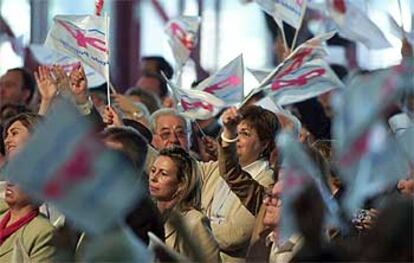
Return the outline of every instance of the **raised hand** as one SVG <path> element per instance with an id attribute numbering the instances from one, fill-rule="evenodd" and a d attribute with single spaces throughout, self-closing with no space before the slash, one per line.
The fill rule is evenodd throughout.
<path id="1" fill-rule="evenodd" d="M 114 102 L 122 111 L 124 113 L 129 116 L 131 116 L 136 112 L 140 110 L 134 103 L 134 102 L 130 100 L 127 96 L 119 94 L 114 94 L 110 96 L 112 97 Z"/>
<path id="2" fill-rule="evenodd" d="M 54 65 L 51 69 L 55 78 L 55 82 L 57 86 L 57 90 L 60 92 L 65 90 L 69 90 L 70 88 L 70 80 L 68 76 L 61 66 L 59 65 Z"/>
<path id="3" fill-rule="evenodd" d="M 232 140 L 237 137 L 237 126 L 240 122 L 242 118 L 242 117 L 239 113 L 236 107 L 231 107 L 226 110 L 222 114 L 221 118 L 223 125 L 222 139 L 226 138 Z"/>
<path id="4" fill-rule="evenodd" d="M 71 83 L 70 87 L 75 99 L 76 104 L 84 104 L 88 102 L 89 92 L 88 93 L 87 83 L 87 79 L 83 68 L 81 64 L 79 62 L 79 65 L 72 70 L 70 74 L 70 83 Z"/>
<path id="5" fill-rule="evenodd" d="M 56 94 L 57 92 L 57 87 L 56 82 L 53 78 L 51 72 L 49 68 L 45 66 L 39 66 L 38 69 L 34 73 L 35 80 L 41 97 L 41 100 L 50 101 L 51 101 Z"/>
<path id="6" fill-rule="evenodd" d="M 103 120 L 107 127 L 110 126 L 115 127 L 119 127 L 123 126 L 123 123 L 117 112 L 110 106 L 106 106 L 102 116 Z"/>

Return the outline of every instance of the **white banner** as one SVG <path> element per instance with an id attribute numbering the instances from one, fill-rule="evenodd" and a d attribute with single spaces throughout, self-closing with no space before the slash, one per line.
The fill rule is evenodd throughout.
<path id="1" fill-rule="evenodd" d="M 51 66 L 55 64 L 59 65 L 68 73 L 72 71 L 80 62 L 79 60 L 63 54 L 54 51 L 50 49 L 45 46 L 36 44 L 31 44 L 29 48 L 32 52 L 33 55 L 37 62 L 45 66 Z M 95 87 L 99 86 L 105 83 L 105 79 L 88 65 L 84 64 L 83 66 L 88 83 L 88 88 Z"/>
<path id="2" fill-rule="evenodd" d="M 244 83 L 244 74 L 243 59 L 242 55 L 240 55 L 225 66 L 219 70 L 213 75 L 201 82 L 195 89 L 204 91 L 212 94 L 216 97 L 222 100 L 229 105 L 240 103 L 243 97 Z"/>
<path id="3" fill-rule="evenodd" d="M 282 77 L 276 77 L 269 86 L 263 89 L 277 104 L 281 106 L 298 102 L 317 96 L 334 89 L 339 88 L 344 88 L 343 84 L 324 60 L 316 59 L 306 63 L 299 68 Z"/>
<path id="4" fill-rule="evenodd" d="M 49 32 L 45 42 L 45 45 L 54 49 L 59 52 L 80 60 L 94 69 L 106 79 L 109 80 L 109 60 L 108 37 L 109 20 L 106 16 L 102 17 L 91 15 L 59 15 L 54 17 L 54 22 Z"/>
<path id="5" fill-rule="evenodd" d="M 179 68 L 183 67 L 189 58 L 192 51 L 195 47 L 197 43 L 197 36 L 199 28 L 201 22 L 201 18 L 196 16 L 181 16 L 176 18 L 171 19 L 167 24 L 165 28 L 165 32 L 168 37 L 168 41 L 172 49 L 173 54 L 176 62 Z"/>

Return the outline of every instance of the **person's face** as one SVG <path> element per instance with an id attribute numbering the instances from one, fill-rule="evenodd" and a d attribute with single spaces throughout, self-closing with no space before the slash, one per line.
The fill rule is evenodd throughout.
<path id="1" fill-rule="evenodd" d="M 260 142 L 258 135 L 256 130 L 249 125 L 243 120 L 237 127 L 238 138 L 237 145 L 237 153 L 239 157 L 240 162 L 245 165 L 249 164 L 259 159 L 260 154 L 265 150 L 266 144 Z"/>
<path id="2" fill-rule="evenodd" d="M 273 187 L 271 192 L 267 194 L 263 202 L 265 206 L 265 213 L 263 219 L 263 225 L 272 229 L 276 228 L 278 226 L 280 218 L 281 210 L 281 202 L 280 198 L 281 190 L 281 183 L 279 180 Z"/>
<path id="3" fill-rule="evenodd" d="M 10 71 L 12 72 L 8 72 L 0 78 L 0 106 L 7 104 L 25 104 L 25 100 L 28 98 L 29 92 L 23 88 L 23 82 L 22 77 L 20 72 L 14 71 Z"/>
<path id="4" fill-rule="evenodd" d="M 137 81 L 136 86 L 148 91 L 151 92 L 156 95 L 161 99 L 162 99 L 161 96 L 160 83 L 158 79 L 151 77 L 147 77 L 143 76 Z"/>
<path id="5" fill-rule="evenodd" d="M 188 151 L 188 142 L 187 131 L 185 130 L 185 126 L 182 120 L 175 116 L 169 115 L 164 116 L 157 117 L 156 124 L 156 129 L 153 135 L 152 145 L 158 150 L 160 150 L 174 146 L 180 147 Z"/>
<path id="6" fill-rule="evenodd" d="M 5 189 L 5 202 L 7 203 L 9 207 L 12 206 L 18 206 L 20 207 L 28 205 L 32 202 L 29 196 L 27 195 L 17 186 L 8 182 L 7 183 Z"/>
<path id="7" fill-rule="evenodd" d="M 21 149 L 25 144 L 28 139 L 29 139 L 30 135 L 29 131 L 20 121 L 16 121 L 9 127 L 6 133 L 6 136 L 4 140 L 6 156 L 11 157 L 15 155 L 17 151 Z"/>
<path id="8" fill-rule="evenodd" d="M 414 179 L 412 178 L 408 178 L 410 179 L 403 179 L 398 182 L 397 187 L 401 194 L 409 196 L 413 196 L 414 194 Z"/>
<path id="9" fill-rule="evenodd" d="M 155 161 L 153 165 L 149 174 L 149 189 L 150 195 L 158 201 L 171 201 L 175 199 L 179 186 L 179 181 L 177 177 L 177 168 L 173 161 L 170 157 L 166 156 L 159 156 Z"/>

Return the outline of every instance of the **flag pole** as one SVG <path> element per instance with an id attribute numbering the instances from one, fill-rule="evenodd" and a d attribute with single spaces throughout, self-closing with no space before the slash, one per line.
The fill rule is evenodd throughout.
<path id="1" fill-rule="evenodd" d="M 404 26 L 403 15 L 401 1 L 401 0 L 396 1 L 398 2 L 398 4 L 400 16 L 401 29 L 403 38 L 404 40 L 405 36 Z"/>
<path id="2" fill-rule="evenodd" d="M 293 51 L 295 47 L 297 40 L 298 35 L 303 23 L 304 18 L 306 11 L 307 4 L 307 0 L 304 0 L 303 6 L 302 9 L 303 9 L 302 12 L 300 19 L 299 25 L 295 32 L 294 38 L 292 43 L 291 50 Z"/>
<path id="3" fill-rule="evenodd" d="M 109 24 L 110 22 L 108 14 L 105 11 L 105 20 L 106 30 L 105 39 L 107 50 L 107 62 L 106 66 L 107 84 L 107 100 L 108 106 L 111 106 L 111 99 L 110 95 L 111 89 L 114 90 L 114 89 L 110 82 L 110 69 L 109 65 L 110 61 L 109 49 L 110 51 L 109 44 Z"/>

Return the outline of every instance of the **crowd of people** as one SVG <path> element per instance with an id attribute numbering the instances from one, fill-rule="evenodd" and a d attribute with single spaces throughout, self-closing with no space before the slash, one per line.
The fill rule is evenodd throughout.
<path id="1" fill-rule="evenodd" d="M 292 123 L 282 116 L 254 104 L 257 97 L 240 108 L 228 107 L 217 116 L 207 120 L 190 121 L 175 108 L 176 104 L 161 73 L 173 78 L 173 69 L 162 57 L 145 57 L 141 62 L 142 72 L 135 86 L 123 93 L 111 94 L 112 104 L 108 105 L 105 84 L 100 87 L 89 87 L 81 63 L 67 74 L 60 66 L 41 66 L 32 73 L 24 68 L 9 69 L 0 79 L 0 117 L 2 139 L 0 143 L 0 166 L 5 164 L 23 149 L 57 97 L 68 96 L 84 118 L 92 121 L 96 130 L 96 136 L 107 147 L 125 155 L 134 167 L 139 184 L 146 189 L 144 196 L 136 203 L 123 221 L 126 227 L 116 227 L 101 237 L 107 241 L 98 251 L 90 252 L 93 235 L 78 228 L 51 204 L 36 200 L 26 194 L 18 185 L 3 181 L 0 218 L 0 262 L 91 261 L 108 262 L 137 260 L 136 254 L 148 251 L 136 251 L 130 240 L 152 247 L 150 235 L 156 236 L 166 246 L 161 249 L 147 248 L 152 257 L 141 259 L 165 262 L 189 261 L 204 262 L 283 262 L 316 261 L 413 261 L 413 212 L 414 176 L 412 172 L 404 179 L 396 181 L 392 191 L 382 194 L 387 200 L 386 206 L 377 207 L 373 201 L 364 208 L 362 217 L 348 219 L 346 230 L 327 227 L 324 223 L 324 203 L 317 187 L 310 183 L 292 204 L 299 231 L 282 242 L 279 237 L 282 208 L 284 171 L 283 159 L 275 144 L 275 138 L 282 131 L 292 129 Z M 330 131 L 330 122 L 334 115 L 329 106 L 329 97 L 325 93 L 323 97 L 311 99 L 292 106 L 291 111 L 303 122 L 297 138 L 321 172 L 323 182 L 330 191 L 331 198 L 340 203 L 348 188 L 336 173 Z"/>

